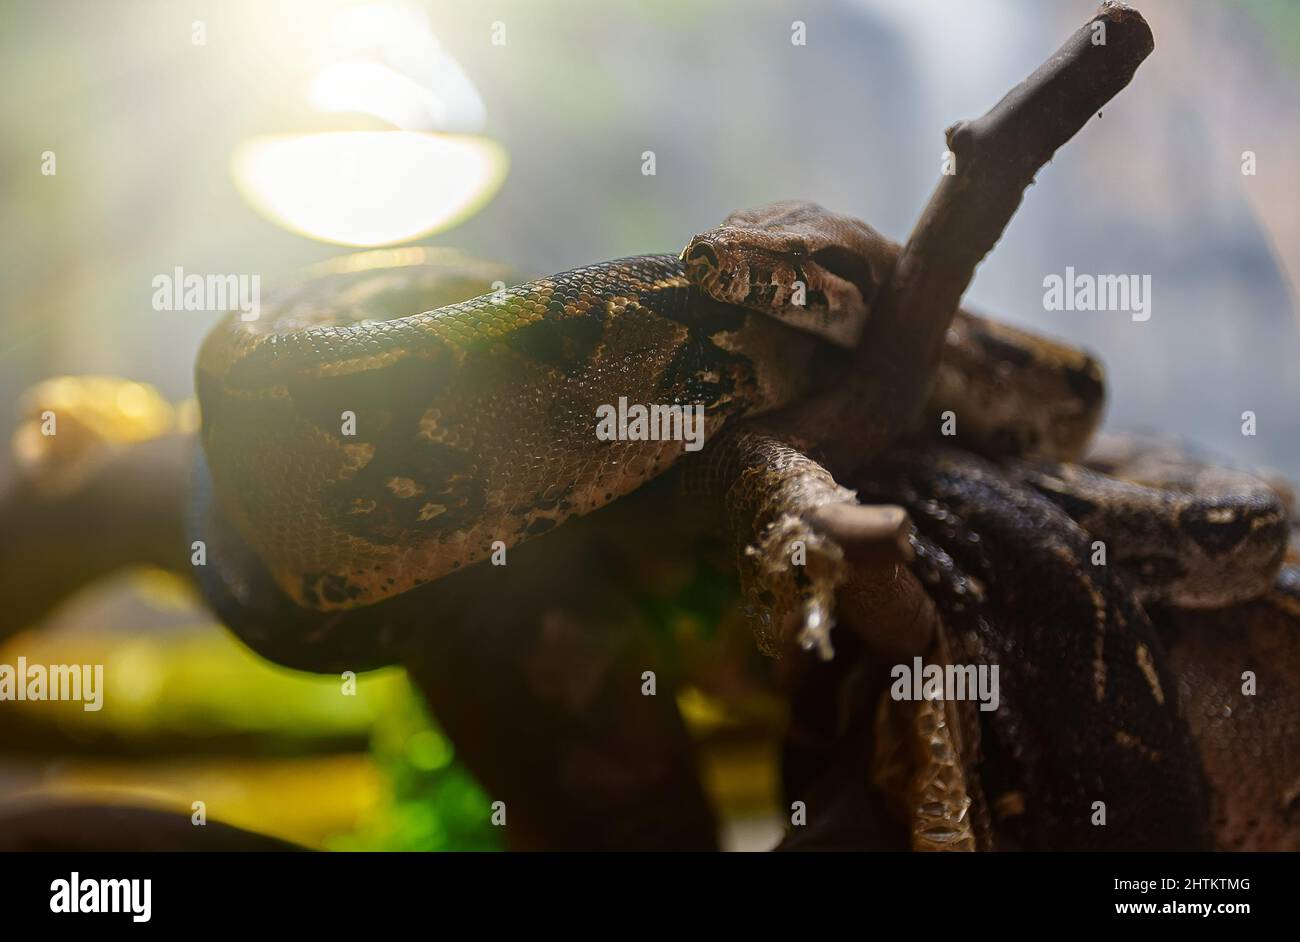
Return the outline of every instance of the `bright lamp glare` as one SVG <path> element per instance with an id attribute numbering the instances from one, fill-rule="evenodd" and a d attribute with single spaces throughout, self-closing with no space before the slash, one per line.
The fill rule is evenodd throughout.
<path id="1" fill-rule="evenodd" d="M 261 136 L 242 144 L 232 156 L 232 176 L 246 199 L 262 214 L 288 229 L 316 239 L 352 246 L 381 246 L 415 239 L 452 227 L 473 214 L 497 192 L 504 178 L 508 160 L 503 149 L 488 138 L 466 135 L 423 134 L 396 131 L 338 132 L 299 136 Z"/>
<path id="2" fill-rule="evenodd" d="M 353 60 L 334 64 L 320 71 L 313 80 L 309 94 L 310 104 L 319 110 L 327 112 L 356 112 L 375 116 L 399 128 L 410 130 L 432 130 L 446 127 L 449 123 L 449 108 L 433 92 L 385 65 L 364 60 Z"/>

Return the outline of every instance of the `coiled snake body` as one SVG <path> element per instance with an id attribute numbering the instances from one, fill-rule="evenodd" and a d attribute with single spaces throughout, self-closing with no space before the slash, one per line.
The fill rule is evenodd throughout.
<path id="1" fill-rule="evenodd" d="M 852 344 L 896 249 L 863 224 L 807 204 L 779 204 L 732 216 L 723 227 L 694 239 L 682 256 L 642 256 L 589 266 L 424 313 L 382 319 L 402 303 L 417 303 L 418 264 L 318 275 L 285 293 L 262 321 L 226 320 L 211 333 L 198 359 L 197 384 L 203 416 L 203 441 L 218 503 L 294 603 L 319 612 L 372 604 L 484 558 L 497 539 L 509 547 L 611 502 L 664 471 L 685 453 L 683 440 L 600 441 L 594 433 L 597 407 L 618 403 L 703 405 L 705 435 L 713 436 L 732 420 L 769 411 L 807 393 L 817 384 L 819 343 Z M 1103 383 L 1097 362 L 1072 348 L 960 312 L 929 412 L 961 416 L 959 441 L 987 454 L 1027 453 L 1070 461 L 1079 457 L 1101 412 Z M 1269 490 L 1242 476 L 1229 489 L 1181 487 L 1179 500 L 1127 490 L 1076 470 L 1021 469 L 1026 479 L 1059 498 L 1089 504 L 1094 527 L 1123 517 L 1132 523 L 1125 551 L 1146 561 L 1142 583 L 1164 592 L 1177 563 L 1152 571 L 1157 557 L 1213 556 L 1181 590 L 1183 602 L 1211 604 L 1259 595 L 1271 578 L 1285 544 L 1285 517 Z M 804 285 L 805 298 L 792 303 L 791 284 Z"/>
<path id="2" fill-rule="evenodd" d="M 834 384 L 898 250 L 866 226 L 805 203 L 787 203 L 736 214 L 674 256 L 643 256 L 590 266 L 421 313 L 421 285 L 434 269 L 416 254 L 380 264 L 318 272 L 283 293 L 260 322 L 224 321 L 206 340 L 196 370 L 211 502 L 203 513 L 252 552 L 206 577 L 213 594 L 240 597 L 222 612 L 229 620 L 275 585 L 277 630 L 320 634 L 320 623 L 397 596 L 607 505 L 670 468 L 686 451 L 681 438 L 603 441 L 595 434 L 598 408 L 618 403 L 702 406 L 707 437 Z M 1126 822 L 1154 814 L 1153 847 L 1179 844 L 1178 823 L 1198 804 L 1186 735 L 1159 647 L 1138 600 L 1214 608 L 1267 593 L 1286 551 L 1286 510 L 1272 490 L 1245 474 L 1124 482 L 1077 466 L 1101 414 L 1105 388 L 1097 361 L 1072 348 L 959 311 L 917 439 L 930 437 L 949 412 L 957 419 L 956 444 L 1002 463 L 998 469 L 963 458 L 894 462 L 857 486 L 907 506 L 936 548 L 971 531 L 1002 544 L 990 555 L 951 554 L 962 577 L 992 584 L 1003 610 L 1030 596 L 1053 602 L 1052 585 L 1033 587 L 1032 540 L 1074 588 L 1056 595 L 1060 629 L 1074 634 L 1053 649 L 1053 625 L 1032 617 L 1002 646 L 972 629 L 970 655 L 995 659 L 1071 657 L 1078 684 L 1054 685 L 1041 662 L 1019 664 L 1031 679 L 1012 687 L 1013 722 L 1026 729 L 1039 699 L 1048 696 L 1053 717 L 1080 710 L 1096 724 L 1073 760 L 1046 760 L 1045 724 L 1022 759 L 1031 767 L 1020 784 L 1051 793 L 1033 839 L 1088 845 L 1067 803 L 1131 778 L 1142 761 L 1158 766 L 1150 791 L 1126 809 Z M 833 541 L 819 543 L 823 567 L 791 572 L 783 500 L 852 498 L 812 461 L 773 461 L 746 478 L 736 538 L 762 565 L 741 567 L 745 592 L 768 617 L 769 647 L 779 647 L 791 621 L 826 619 L 843 572 Z M 1110 545 L 1117 576 L 1097 579 L 1086 534 Z M 690 461 L 722 466 L 740 436 L 727 436 Z M 1106 748 L 1118 757 L 1085 773 L 1088 756 Z M 790 583 L 783 591 L 761 584 L 769 577 Z"/>
<path id="3" fill-rule="evenodd" d="M 426 313 L 384 321 L 371 320 L 374 310 L 341 310 L 318 296 L 291 298 L 266 322 L 229 321 L 210 336 L 199 358 L 197 385 L 204 417 L 203 440 L 218 500 L 294 603 L 321 612 L 374 603 L 484 558 L 497 539 L 510 547 L 619 498 L 669 467 L 685 451 L 683 440 L 599 441 L 594 433 L 598 406 L 619 403 L 704 405 L 704 428 L 710 435 L 730 419 L 786 402 L 808 387 L 807 366 L 816 344 L 772 320 L 707 300 L 690 286 L 674 256 L 645 256 L 590 266 Z"/>

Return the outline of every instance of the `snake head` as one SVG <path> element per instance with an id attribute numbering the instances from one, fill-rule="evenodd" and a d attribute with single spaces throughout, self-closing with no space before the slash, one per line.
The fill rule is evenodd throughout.
<path id="1" fill-rule="evenodd" d="M 893 263 L 897 249 L 864 223 L 849 217 L 835 215 L 812 203 L 792 201 L 772 204 L 731 214 L 722 225 L 694 237 L 680 255 L 689 281 L 714 300 L 763 313 L 843 346 L 853 346 L 869 314 L 871 302 Z"/>

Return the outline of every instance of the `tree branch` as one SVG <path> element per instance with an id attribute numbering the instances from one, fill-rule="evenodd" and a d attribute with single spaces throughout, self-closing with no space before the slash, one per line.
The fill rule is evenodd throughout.
<path id="1" fill-rule="evenodd" d="M 951 126 L 946 137 L 956 162 L 954 174 L 943 177 L 902 251 L 890 276 L 873 303 L 872 317 L 855 354 L 855 372 L 838 390 L 775 415 L 765 425 L 788 431 L 794 440 L 812 445 L 835 474 L 842 475 L 866 464 L 914 424 L 932 384 L 948 326 L 978 264 L 997 242 L 1039 169 L 1106 103 L 1124 88 L 1155 44 L 1143 16 L 1120 2 L 1107 2 L 1055 54 L 981 118 Z"/>

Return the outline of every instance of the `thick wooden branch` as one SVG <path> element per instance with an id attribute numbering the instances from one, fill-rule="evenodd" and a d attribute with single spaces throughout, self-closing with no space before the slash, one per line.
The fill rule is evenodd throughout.
<path id="1" fill-rule="evenodd" d="M 995 245 L 1038 171 L 1101 107 L 1125 87 L 1155 44 L 1142 15 L 1121 3 L 1108 2 L 1047 61 L 981 118 L 956 124 L 947 131 L 948 146 L 956 158 L 955 174 L 944 176 L 905 245 L 888 280 L 874 300 L 872 318 L 856 351 L 854 375 L 839 390 L 771 417 L 768 424 L 789 434 L 793 440 L 817 446 L 817 453 L 834 473 L 841 476 L 863 465 L 913 426 L 931 386 L 951 319 L 980 261 Z"/>

